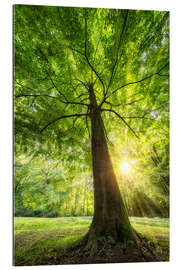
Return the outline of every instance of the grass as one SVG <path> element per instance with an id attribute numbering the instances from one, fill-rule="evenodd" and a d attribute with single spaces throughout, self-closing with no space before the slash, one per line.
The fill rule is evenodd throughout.
<path id="1" fill-rule="evenodd" d="M 142 217 L 144 218 L 136 217 L 131 217 L 130 219 L 133 226 L 139 233 L 147 237 L 149 237 L 155 239 L 155 238 L 165 236 L 169 238 L 169 219 L 165 218 L 164 219 L 160 218 L 150 218 Z"/>
<path id="2" fill-rule="evenodd" d="M 88 227 L 91 222 L 91 217 L 72 217 L 52 218 L 38 218 L 34 217 L 30 218 L 24 217 L 16 217 L 15 220 L 14 225 L 15 233 L 16 235 L 23 232 L 29 232 L 52 231 L 57 231 L 61 230 L 62 231 L 69 232 L 69 229 L 71 232 L 75 231 L 76 233 L 77 229 L 81 229 L 88 228 Z"/>
<path id="3" fill-rule="evenodd" d="M 50 264 L 55 262 L 57 256 L 66 249 L 66 248 L 79 241 L 88 230 L 91 222 L 91 217 L 72 217 L 50 218 L 40 218 L 16 217 L 14 223 L 14 232 L 15 236 L 14 247 L 14 251 L 15 265 L 31 265 Z M 164 249 L 168 252 L 169 242 L 169 219 L 153 218 L 145 218 L 131 217 L 130 219 L 133 226 L 137 231 L 139 233 L 155 243 L 159 253 Z"/>

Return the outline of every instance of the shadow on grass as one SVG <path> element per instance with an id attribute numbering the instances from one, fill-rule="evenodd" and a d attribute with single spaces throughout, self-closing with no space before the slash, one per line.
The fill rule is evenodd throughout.
<path id="1" fill-rule="evenodd" d="M 76 255 L 72 258 L 70 258 L 72 254 L 66 254 L 66 250 L 80 241 L 80 240 L 86 233 L 91 222 L 91 218 L 70 217 L 68 218 L 15 218 L 15 238 L 14 261 L 14 265 L 32 265 L 46 265 L 61 264 L 65 264 L 78 263 L 78 258 L 82 264 L 82 259 Z M 169 223 L 167 219 L 152 219 L 131 217 L 131 223 L 141 236 L 145 236 L 149 243 L 157 254 L 157 261 L 167 261 L 169 254 Z M 121 252 L 121 251 L 117 246 L 116 249 L 107 250 L 106 258 L 110 253 L 109 263 L 113 260 L 114 255 L 117 259 Z M 121 254 L 122 262 L 131 261 L 130 254 Z M 107 262 L 105 258 L 98 257 L 97 261 Z M 83 262 L 88 264 L 88 261 Z M 65 253 L 67 256 L 63 257 Z M 114 254 L 112 254 L 112 250 L 113 250 Z"/>

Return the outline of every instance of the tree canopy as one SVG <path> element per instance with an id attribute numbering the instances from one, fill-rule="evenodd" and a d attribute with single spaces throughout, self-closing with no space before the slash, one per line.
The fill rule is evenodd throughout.
<path id="1" fill-rule="evenodd" d="M 90 122 L 90 115 L 91 105 L 87 88 L 93 86 L 98 106 L 104 122 L 104 127 L 116 173 L 118 174 L 118 164 L 125 159 L 136 160 L 134 178 L 134 189 L 138 190 L 140 184 L 151 198 L 162 201 L 161 193 L 168 196 L 169 132 L 169 87 L 168 83 L 169 71 L 169 13 L 164 11 L 155 11 L 60 7 L 20 5 L 14 5 L 14 92 L 15 100 L 14 104 L 15 126 L 15 153 L 17 157 L 23 154 L 40 159 L 45 156 L 52 160 L 57 160 L 66 167 L 68 176 L 75 170 L 81 172 L 89 172 L 92 166 L 90 154 L 90 139 L 91 135 Z M 155 189 L 159 192 L 157 196 L 151 194 L 152 188 L 148 189 L 149 178 Z M 120 185 L 127 185 L 121 180 Z"/>

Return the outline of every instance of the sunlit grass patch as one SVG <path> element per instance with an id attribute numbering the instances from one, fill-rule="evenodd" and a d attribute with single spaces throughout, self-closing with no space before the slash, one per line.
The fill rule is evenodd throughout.
<path id="1" fill-rule="evenodd" d="M 147 235 L 153 237 L 165 235 L 165 236 L 169 237 L 169 219 L 165 218 L 164 219 L 158 218 L 150 218 L 142 217 L 144 218 L 136 217 L 131 217 L 130 219 L 133 226 L 139 233 Z"/>
<path id="2" fill-rule="evenodd" d="M 14 225 L 15 233 L 15 265 L 28 265 L 53 264 L 56 260 L 57 256 L 67 248 L 71 246 L 82 238 L 88 230 L 92 219 L 91 217 L 77 217 L 43 218 L 23 218 L 19 217 L 15 219 Z M 156 247 L 161 253 L 161 246 L 168 250 L 169 242 L 169 219 L 131 217 L 130 220 L 133 226 L 137 231 L 141 235 L 156 243 Z"/>
<path id="3" fill-rule="evenodd" d="M 72 231 L 77 229 L 85 228 L 89 226 L 91 222 L 91 217 L 70 217 L 50 218 L 32 218 L 26 217 L 20 218 L 22 217 L 16 217 L 14 223 L 14 228 L 15 234 L 18 234 L 24 232 L 30 232 L 45 231 L 66 230 L 70 230 Z"/>
<path id="4" fill-rule="evenodd" d="M 165 218 L 150 218 L 142 217 L 144 218 L 136 217 L 131 217 L 130 219 L 133 226 L 139 234 L 147 239 L 149 244 L 153 243 L 154 247 L 153 249 L 156 254 L 160 254 L 164 253 L 169 254 L 169 219 Z"/>

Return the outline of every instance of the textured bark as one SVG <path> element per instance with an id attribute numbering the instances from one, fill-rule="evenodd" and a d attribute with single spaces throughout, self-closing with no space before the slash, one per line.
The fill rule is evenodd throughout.
<path id="1" fill-rule="evenodd" d="M 94 241 L 103 236 L 111 236 L 115 241 L 119 241 L 123 242 L 134 239 L 134 233 L 129 221 L 128 217 L 122 198 L 113 168 L 106 140 L 103 121 L 101 117 L 101 113 L 97 105 L 96 99 L 92 88 L 90 92 L 91 108 L 91 123 L 92 145 L 92 159 L 93 167 L 94 189 L 94 215 L 92 223 L 89 231 L 87 236 L 89 245 Z"/>

